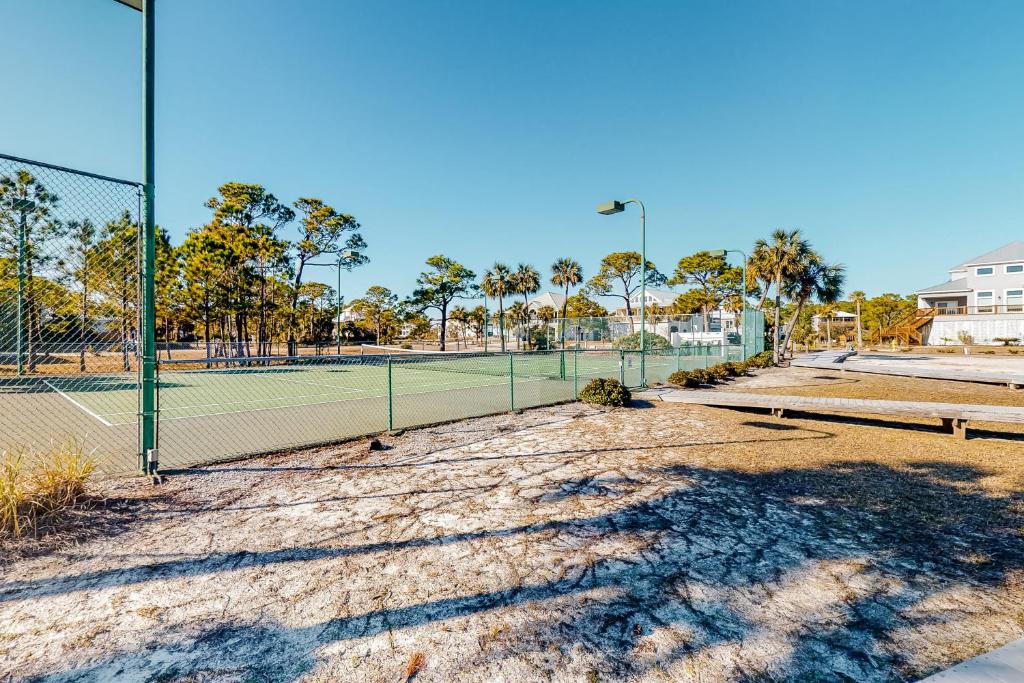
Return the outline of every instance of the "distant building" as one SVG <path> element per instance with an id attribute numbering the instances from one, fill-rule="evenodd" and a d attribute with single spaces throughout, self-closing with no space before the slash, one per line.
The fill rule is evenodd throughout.
<path id="1" fill-rule="evenodd" d="M 532 313 L 536 313 L 540 309 L 548 305 L 555 310 L 556 314 L 560 315 L 563 307 L 567 299 L 564 294 L 550 292 L 546 292 L 536 296 L 528 301 L 527 306 Z"/>
<path id="2" fill-rule="evenodd" d="M 961 335 L 970 335 L 974 343 L 996 343 L 997 338 L 1011 338 L 1024 339 L 1024 241 L 1014 241 L 994 250 L 967 260 L 949 270 L 949 279 L 939 284 L 916 291 L 919 309 L 916 320 L 923 344 L 942 344 L 952 340 L 959 342 Z"/>

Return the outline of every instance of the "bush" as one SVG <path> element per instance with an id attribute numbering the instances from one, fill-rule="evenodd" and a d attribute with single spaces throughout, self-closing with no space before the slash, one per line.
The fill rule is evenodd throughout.
<path id="1" fill-rule="evenodd" d="M 747 370 L 745 364 L 741 362 L 730 361 L 722 364 L 728 369 L 731 376 L 737 377 L 747 375 Z"/>
<path id="2" fill-rule="evenodd" d="M 771 367 L 774 365 L 771 351 L 763 351 L 747 359 L 744 363 L 747 369 L 761 369 Z"/>
<path id="3" fill-rule="evenodd" d="M 38 535 L 40 528 L 53 522 L 61 513 L 78 505 L 85 494 L 86 483 L 94 470 L 94 464 L 82 454 L 81 450 L 75 443 L 67 443 L 45 456 L 30 454 L 28 459 L 24 453 L 4 451 L 0 465 L 0 536 L 20 537 L 28 533 Z M 27 459 L 37 461 L 36 466 L 29 467 Z"/>
<path id="4" fill-rule="evenodd" d="M 707 369 L 697 369 L 690 371 L 690 373 L 697 385 L 708 385 L 716 383 L 716 379 L 712 373 Z"/>
<path id="5" fill-rule="evenodd" d="M 640 333 L 636 332 L 622 337 L 616 340 L 613 344 L 614 348 L 622 350 L 640 350 Z M 666 350 L 672 348 L 671 343 L 666 337 L 652 333 L 647 333 L 645 337 L 645 342 L 647 350 Z"/>
<path id="6" fill-rule="evenodd" d="M 694 375 L 692 371 L 681 370 L 671 374 L 668 378 L 668 382 L 678 386 L 691 388 L 699 386 L 699 383 Z"/>
<path id="7" fill-rule="evenodd" d="M 708 368 L 708 371 L 716 381 L 721 382 L 733 377 L 732 373 L 725 363 L 719 363 Z"/>
<path id="8" fill-rule="evenodd" d="M 582 401 L 593 404 L 616 407 L 621 407 L 627 405 L 631 399 L 630 391 L 616 379 L 608 378 L 597 378 L 588 383 L 579 393 L 578 397 Z"/>

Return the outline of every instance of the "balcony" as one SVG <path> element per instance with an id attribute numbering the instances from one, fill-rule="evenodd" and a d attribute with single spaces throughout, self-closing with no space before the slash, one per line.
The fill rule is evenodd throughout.
<path id="1" fill-rule="evenodd" d="M 998 315 L 1009 314 L 1017 314 L 1024 313 L 1024 303 L 1013 303 L 1009 304 L 996 304 L 985 306 L 954 306 L 920 309 L 918 313 L 926 313 L 937 317 L 946 316 Z"/>

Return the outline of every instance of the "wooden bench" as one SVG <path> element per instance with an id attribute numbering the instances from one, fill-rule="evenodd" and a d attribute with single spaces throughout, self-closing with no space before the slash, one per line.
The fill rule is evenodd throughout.
<path id="1" fill-rule="evenodd" d="M 678 390 L 661 395 L 663 401 L 735 408 L 757 408 L 768 409 L 774 417 L 784 417 L 786 411 L 867 414 L 877 414 L 901 417 L 928 417 L 939 418 L 945 430 L 961 439 L 967 438 L 968 421 L 973 420 L 988 422 L 1024 424 L 1024 407 L 930 402 L 816 397 L 701 390 L 695 391 Z"/>

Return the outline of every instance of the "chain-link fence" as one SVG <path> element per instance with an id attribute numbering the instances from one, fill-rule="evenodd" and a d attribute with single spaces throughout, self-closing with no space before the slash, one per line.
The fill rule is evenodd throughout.
<path id="1" fill-rule="evenodd" d="M 647 353 L 639 353 L 640 320 L 635 316 L 506 322 L 508 353 L 399 354 L 392 351 L 360 356 L 337 344 L 337 293 L 317 287 L 317 300 L 306 307 L 290 299 L 287 279 L 275 271 L 255 269 L 260 307 L 239 308 L 240 290 L 232 278 L 212 275 L 188 295 L 204 314 L 193 321 L 175 306 L 174 252 L 162 232 L 154 237 L 155 322 L 148 333 L 158 342 L 157 439 L 163 468 L 330 442 L 362 435 L 573 400 L 584 384 L 594 377 L 616 377 L 629 386 L 640 386 L 645 366 L 647 382 L 662 382 L 673 372 L 746 357 L 763 349 L 763 315 L 753 310 L 742 316 L 717 311 L 707 315 L 650 315 L 646 322 Z M 0 154 L 0 448 L 7 455 L 39 456 L 70 443 L 91 457 L 106 474 L 137 471 L 140 434 L 141 309 L 141 185 Z M 184 265 L 201 269 L 202 257 Z M 222 297 L 206 306 L 202 297 Z M 284 343 L 295 329 L 295 345 Z"/>
<path id="2" fill-rule="evenodd" d="M 366 355 L 223 358 L 159 361 L 158 387 L 161 467 L 166 469 L 272 451 L 328 443 L 364 435 L 572 401 L 587 382 L 598 377 L 616 378 L 634 389 L 642 384 L 641 364 L 645 360 L 647 383 L 665 382 L 675 370 L 700 368 L 745 357 L 742 345 L 681 346 L 647 353 L 627 350 L 565 350 L 495 353 L 416 352 L 367 347 Z"/>
<path id="3" fill-rule="evenodd" d="M 139 185 L 0 154 L 0 447 L 6 454 L 33 457 L 70 443 L 92 456 L 105 471 L 130 471 L 137 465 L 138 433 L 137 373 L 139 368 L 139 219 L 142 207 Z"/>

